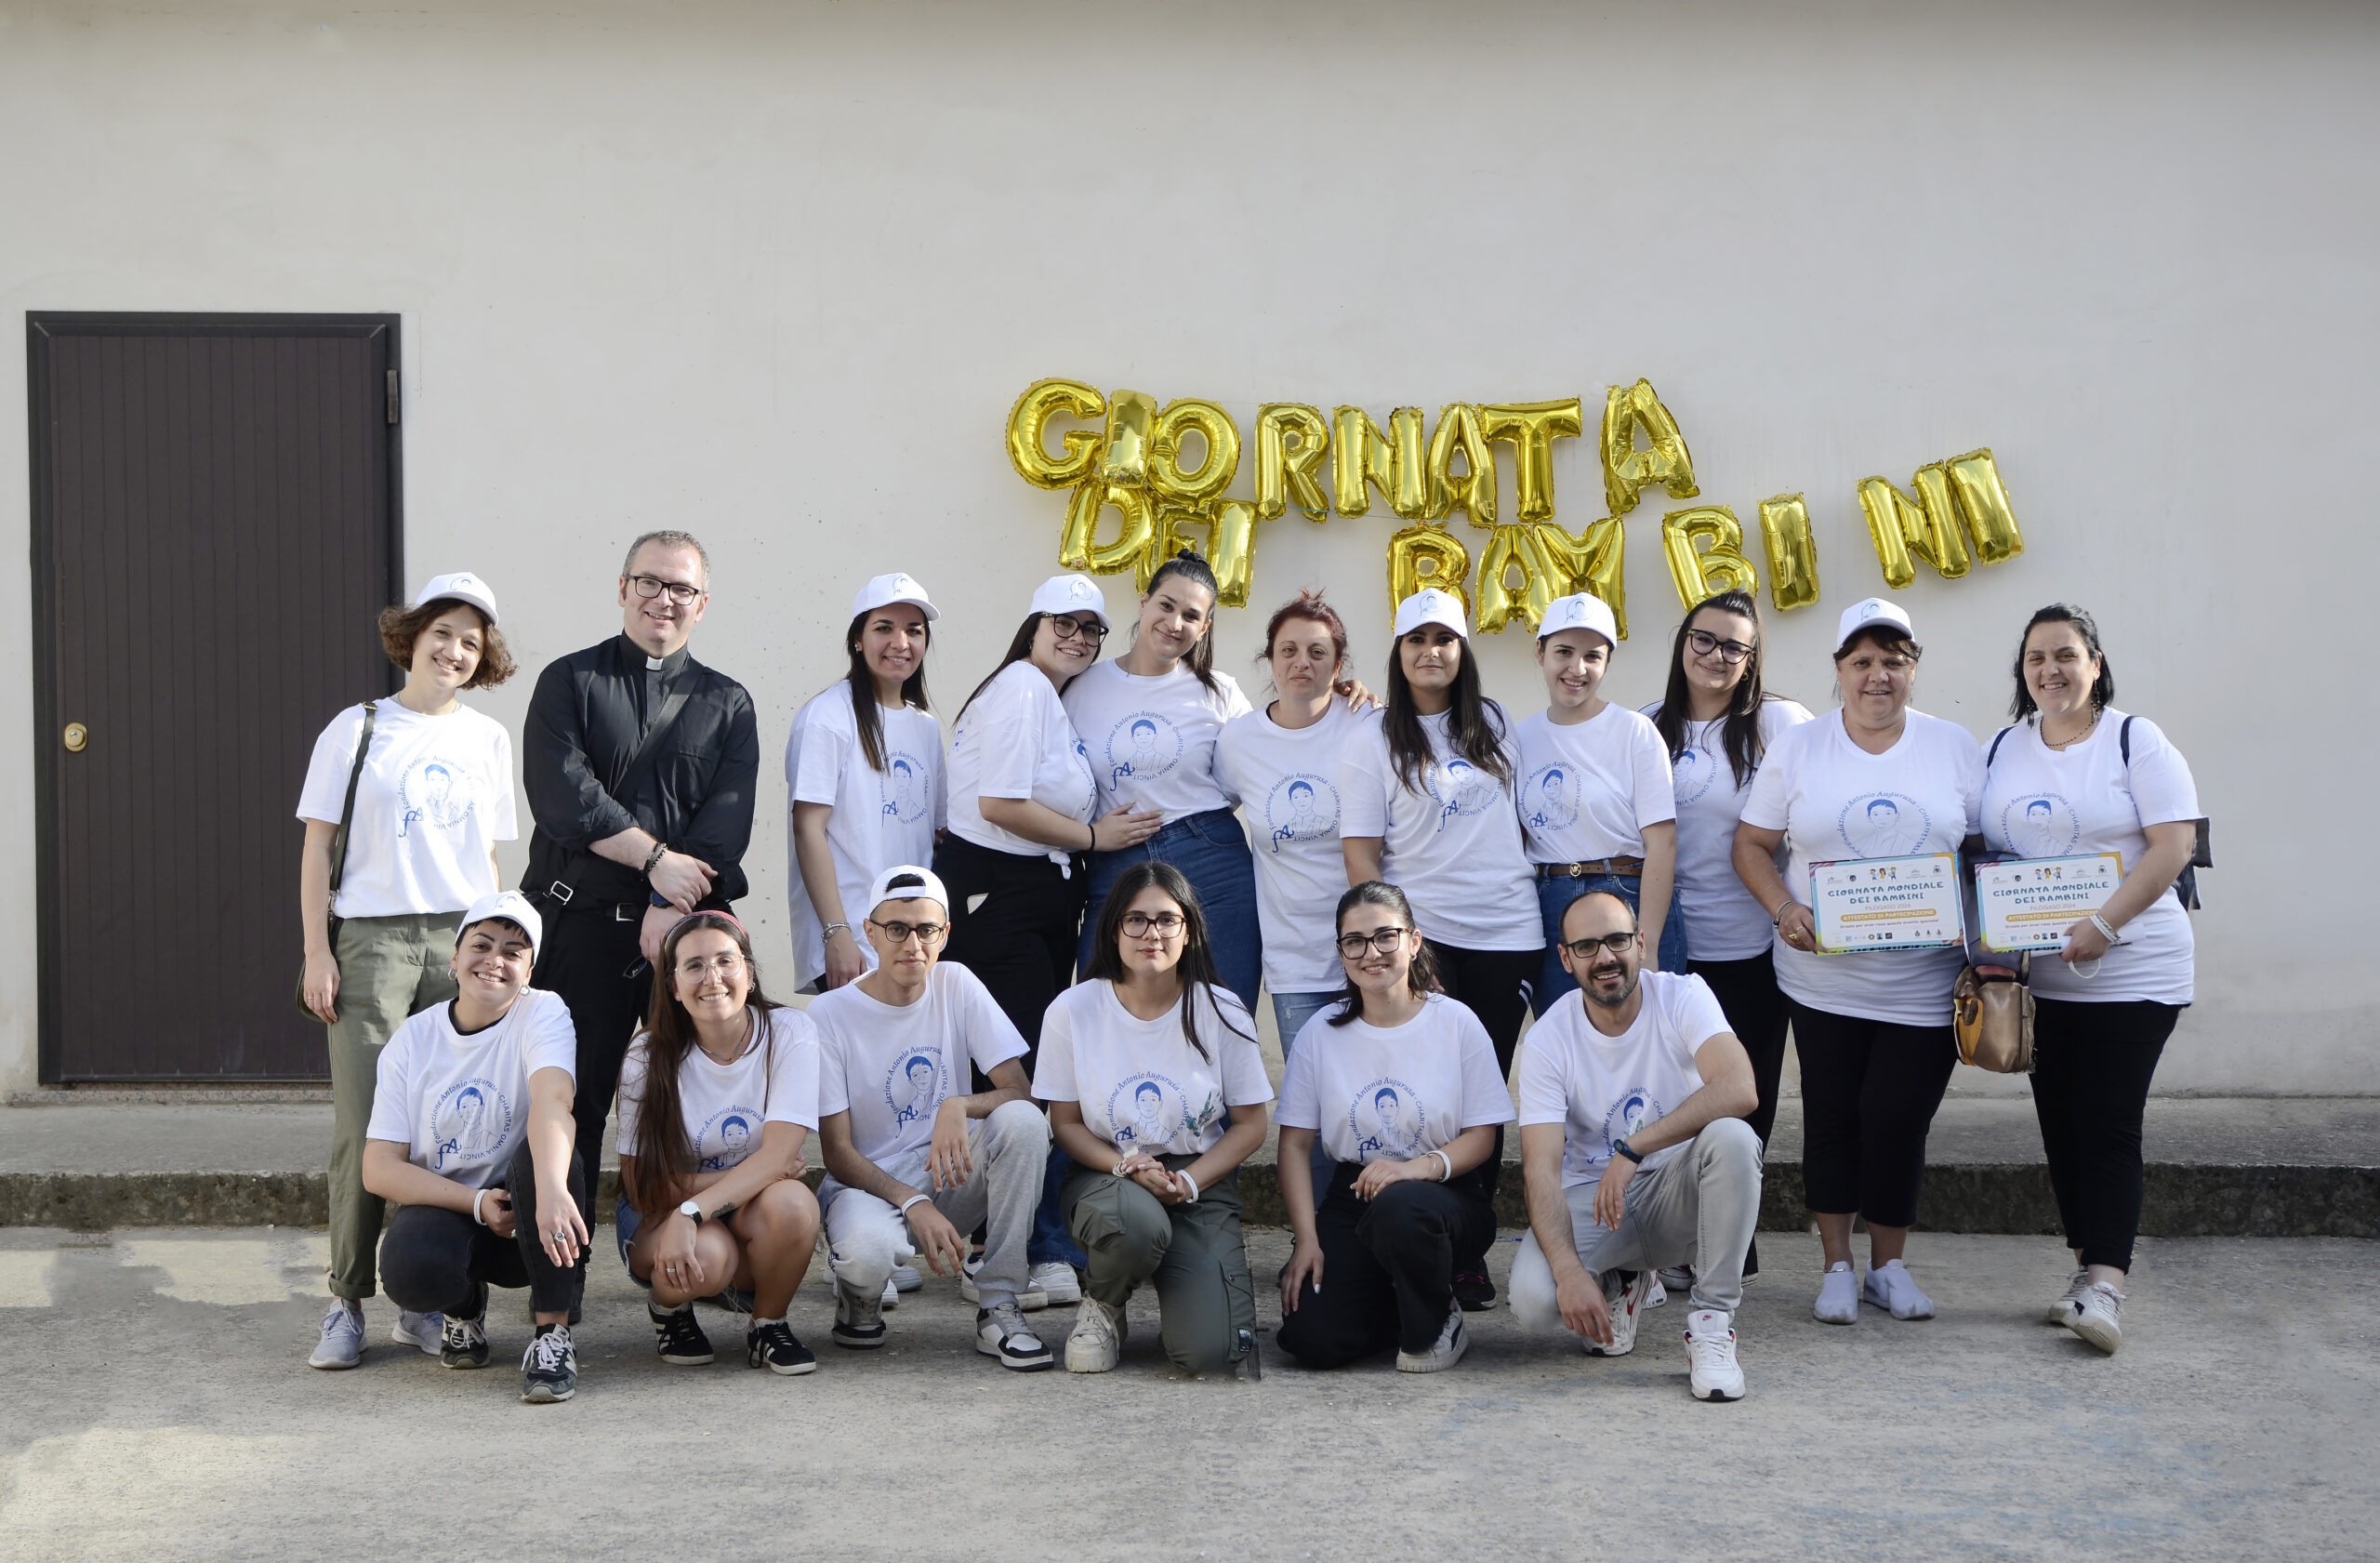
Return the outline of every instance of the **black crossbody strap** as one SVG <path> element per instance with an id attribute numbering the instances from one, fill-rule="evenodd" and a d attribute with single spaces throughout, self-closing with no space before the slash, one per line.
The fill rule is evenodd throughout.
<path id="1" fill-rule="evenodd" d="M 364 723 L 347 785 L 340 816 L 333 845 L 333 863 L 329 884 L 331 901 L 334 906 L 342 882 L 356 795 L 362 771 L 364 767 L 376 723 L 377 702 L 368 700 L 364 705 Z"/>
<path id="2" fill-rule="evenodd" d="M 2016 730 L 2015 725 L 2003 728 L 1996 735 L 1987 753 L 1987 771 L 1995 759 L 1999 748 L 2008 734 Z"/>
<path id="3" fill-rule="evenodd" d="M 624 808 L 657 762 L 663 737 L 671 730 L 692 695 L 691 677 L 680 679 L 678 687 L 666 696 L 654 722 L 646 731 L 617 780 L 607 790 Z M 592 853 L 583 849 L 572 854 L 565 888 L 574 892 L 585 868 L 599 858 Z M 563 896 L 561 901 L 566 906 L 571 897 Z"/>

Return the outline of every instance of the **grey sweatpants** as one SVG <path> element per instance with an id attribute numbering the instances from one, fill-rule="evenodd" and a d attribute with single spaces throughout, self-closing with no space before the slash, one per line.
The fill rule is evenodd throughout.
<path id="1" fill-rule="evenodd" d="M 1694 1271 L 1692 1306 L 1734 1315 L 1741 1302 L 1744 1258 L 1757 1223 L 1762 1178 L 1761 1142 L 1748 1123 L 1736 1118 L 1714 1120 L 1667 1160 L 1630 1182 L 1620 1228 L 1605 1228 L 1593 1217 L 1594 1183 L 1565 1190 L 1579 1257 L 1591 1275 L 1690 1265 Z M 1554 1275 L 1533 1231 L 1525 1238 L 1510 1276 L 1511 1308 L 1526 1329 L 1563 1330 Z"/>
<path id="2" fill-rule="evenodd" d="M 1241 1222 L 1242 1205 L 1236 1174 L 1202 1190 L 1197 1202 L 1167 1206 L 1136 1182 L 1085 1170 L 1071 1175 L 1063 1187 L 1061 1206 L 1069 1232 L 1088 1252 L 1086 1294 L 1118 1312 L 1141 1283 L 1153 1281 L 1160 1309 L 1160 1342 L 1174 1367 L 1193 1375 L 1223 1371 L 1237 1358 L 1239 1333 L 1255 1328 L 1255 1305 Z M 1160 1159 L 1170 1172 L 1192 1166 L 1195 1157 L 1169 1156 Z"/>
<path id="3" fill-rule="evenodd" d="M 964 1185 L 932 1194 L 932 1203 L 964 1236 L 980 1224 L 985 1227 L 985 1256 L 975 1280 L 985 1306 L 1012 1302 L 1025 1291 L 1027 1278 L 1026 1244 L 1041 1193 L 1050 1141 L 1047 1120 L 1029 1100 L 1005 1102 L 985 1118 L 969 1124 L 973 1172 Z M 895 1265 L 915 1252 L 906 1221 L 885 1199 L 827 1181 L 821 1189 L 830 1267 L 837 1283 L 866 1298 L 878 1297 Z M 923 1149 L 904 1164 L 881 1170 L 922 1191 L 931 1187 Z"/>

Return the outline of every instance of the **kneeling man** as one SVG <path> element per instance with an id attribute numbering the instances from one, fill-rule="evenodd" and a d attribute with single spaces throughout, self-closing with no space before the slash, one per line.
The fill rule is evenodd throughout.
<path id="1" fill-rule="evenodd" d="M 900 1260 L 920 1252 L 936 1273 L 958 1277 L 968 1255 L 967 1233 L 981 1223 L 986 1235 L 978 1287 L 977 1348 L 1012 1370 L 1047 1370 L 1054 1364 L 1051 1351 L 1025 1324 L 1017 1299 L 1027 1284 L 1026 1245 L 1049 1157 L 1048 1122 L 1032 1102 L 1022 1064 L 1026 1043 L 979 979 L 961 966 L 938 962 L 948 926 L 947 894 L 938 877 L 922 867 L 897 867 L 879 876 L 871 888 L 864 932 L 878 959 L 873 971 L 814 1000 L 806 1012 L 820 1038 L 819 1140 L 826 1176 L 819 1190 L 837 1296 L 833 1343 L 862 1350 L 882 1345 L 881 1299 L 888 1279 Z M 978 1071 L 995 1089 L 967 1093 Z"/>
<path id="2" fill-rule="evenodd" d="M 1560 960 L 1580 987 L 1556 1002 L 1528 1033 L 1515 1071 L 1530 1228 L 1511 1277 L 1511 1306 L 1526 1328 L 1573 1331 L 1593 1355 L 1618 1356 L 1633 1350 L 1640 1312 L 1658 1268 L 1690 1265 L 1694 1275 L 1686 1338 L 1695 1397 L 1733 1401 L 1746 1393 L 1732 1327 L 1760 1202 L 1762 1146 L 1742 1115 L 1756 1107 L 1757 1091 L 1750 1060 L 1703 979 L 1641 970 L 1643 947 L 1634 914 L 1618 895 L 1596 891 L 1573 901 L 1563 919 Z"/>

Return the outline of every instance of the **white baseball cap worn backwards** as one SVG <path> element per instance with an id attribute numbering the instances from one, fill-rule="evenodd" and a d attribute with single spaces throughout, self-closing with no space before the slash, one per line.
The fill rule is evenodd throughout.
<path id="1" fill-rule="evenodd" d="M 871 883 L 867 904 L 869 914 L 888 900 L 925 899 L 933 901 L 942 907 L 946 918 L 950 905 L 946 890 L 937 875 L 928 868 L 917 866 L 895 866 L 880 873 Z M 893 887 L 895 880 L 915 880 L 922 882 Z"/>

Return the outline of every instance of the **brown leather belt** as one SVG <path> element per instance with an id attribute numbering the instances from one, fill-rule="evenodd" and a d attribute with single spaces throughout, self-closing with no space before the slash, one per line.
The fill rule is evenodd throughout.
<path id="1" fill-rule="evenodd" d="M 1542 864 L 1537 866 L 1537 876 L 1541 881 L 1606 876 L 1628 878 L 1642 877 L 1643 859 L 1639 857 L 1615 857 L 1601 860 L 1563 864 Z"/>

